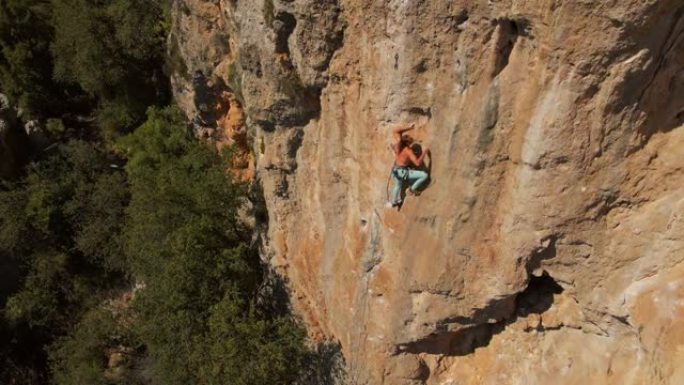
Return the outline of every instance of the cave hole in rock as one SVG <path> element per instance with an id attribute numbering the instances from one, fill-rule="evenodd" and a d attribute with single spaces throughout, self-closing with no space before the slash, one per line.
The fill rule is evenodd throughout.
<path id="1" fill-rule="evenodd" d="M 548 310 L 553 304 L 555 294 L 559 294 L 563 292 L 563 288 L 545 271 L 539 277 L 535 276 L 531 276 L 530 280 L 526 289 L 519 294 L 516 299 L 516 316 L 524 316 L 534 313 L 541 314 Z"/>
<path id="2" fill-rule="evenodd" d="M 276 15 L 273 25 L 274 31 L 276 32 L 275 51 L 276 54 L 290 54 L 288 39 L 293 32 L 296 26 L 296 18 L 292 14 L 285 12 L 281 12 Z"/>
<path id="3" fill-rule="evenodd" d="M 495 58 L 494 69 L 492 77 L 495 77 L 504 70 L 509 63 L 510 56 L 517 41 L 520 36 L 525 34 L 526 27 L 522 21 L 507 19 L 498 19 L 494 21 L 499 30 L 495 44 L 496 55 Z"/>
<path id="4" fill-rule="evenodd" d="M 405 352 L 413 354 L 419 354 L 424 353 L 449 356 L 463 356 L 471 354 L 478 348 L 488 346 L 494 336 L 505 330 L 507 326 L 515 322 L 518 317 L 525 317 L 530 314 L 541 314 L 550 309 L 554 302 L 554 295 L 562 293 L 564 289 L 545 271 L 539 276 L 531 276 L 527 286 L 523 291 L 512 297 L 503 298 L 490 308 L 477 311 L 470 319 L 459 317 L 458 323 L 473 323 L 472 325 L 456 331 L 436 332 L 420 340 L 398 346 L 398 352 Z M 487 314 L 495 314 L 500 306 L 507 307 L 510 301 L 514 301 L 513 312 L 497 321 L 486 321 Z M 543 327 L 539 325 L 537 330 L 542 331 Z"/>
<path id="5" fill-rule="evenodd" d="M 463 24 L 467 22 L 469 19 L 469 15 L 467 10 L 463 9 L 458 15 L 453 18 L 453 24 L 456 28 L 458 30 L 462 30 L 462 28 Z"/>

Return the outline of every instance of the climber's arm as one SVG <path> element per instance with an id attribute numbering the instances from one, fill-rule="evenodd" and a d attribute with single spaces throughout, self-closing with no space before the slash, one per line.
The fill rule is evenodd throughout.
<path id="1" fill-rule="evenodd" d="M 394 138 L 395 138 L 397 144 L 401 139 L 402 133 L 412 130 L 415 126 L 414 122 L 409 125 L 398 125 L 392 130 Z"/>
<path id="2" fill-rule="evenodd" d="M 409 158 L 416 167 L 419 167 L 423 165 L 423 163 L 425 156 L 429 153 L 429 149 L 427 148 L 423 148 L 423 151 L 422 151 L 420 156 L 416 156 L 413 152 L 414 151 L 408 151 Z"/>

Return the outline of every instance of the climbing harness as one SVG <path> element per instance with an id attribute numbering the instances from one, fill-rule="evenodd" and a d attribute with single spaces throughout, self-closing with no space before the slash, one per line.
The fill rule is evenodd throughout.
<path id="1" fill-rule="evenodd" d="M 393 166 L 392 168 L 392 172 L 396 177 L 404 182 L 408 180 L 409 178 L 409 174 L 410 168 L 406 166 Z M 403 177 L 399 172 L 401 171 L 405 172 L 404 173 Z"/>
<path id="2" fill-rule="evenodd" d="M 386 188 L 386 199 L 389 203 L 390 199 L 390 182 L 393 174 L 404 184 L 408 181 L 410 168 L 405 166 L 397 166 L 393 164 L 393 165 L 388 176 Z M 402 177 L 398 172 L 402 170 L 404 171 L 404 175 Z M 395 202 L 391 202 L 392 204 L 397 203 Z"/>

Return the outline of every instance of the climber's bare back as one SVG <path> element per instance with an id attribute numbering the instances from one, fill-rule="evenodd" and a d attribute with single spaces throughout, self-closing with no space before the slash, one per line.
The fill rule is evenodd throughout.
<path id="1" fill-rule="evenodd" d="M 407 167 L 411 166 L 418 167 L 421 165 L 417 163 L 418 159 L 413 152 L 410 147 L 405 147 L 395 154 L 395 165 L 399 167 Z"/>

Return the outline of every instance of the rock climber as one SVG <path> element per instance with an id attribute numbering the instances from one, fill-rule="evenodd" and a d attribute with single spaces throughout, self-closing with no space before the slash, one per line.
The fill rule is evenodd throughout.
<path id="1" fill-rule="evenodd" d="M 423 148 L 418 156 L 412 147 L 416 145 L 413 138 L 405 133 L 415 128 L 415 124 L 409 125 L 402 125 L 393 129 L 393 134 L 396 141 L 393 148 L 394 152 L 394 163 L 391 174 L 394 181 L 394 185 L 391 195 L 391 199 L 388 205 L 392 207 L 396 207 L 402 205 L 401 189 L 406 181 L 409 185 L 408 192 L 413 195 L 419 195 L 421 189 L 429 178 L 429 173 L 421 169 L 425 166 L 423 161 L 426 155 L 430 155 L 427 147 Z"/>

